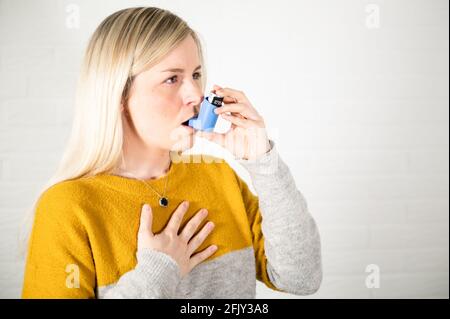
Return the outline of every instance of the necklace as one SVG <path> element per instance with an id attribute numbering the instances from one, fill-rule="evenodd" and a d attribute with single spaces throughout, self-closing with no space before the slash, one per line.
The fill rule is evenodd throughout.
<path id="1" fill-rule="evenodd" d="M 168 181 L 169 177 L 167 174 L 164 190 L 162 195 L 158 192 L 149 184 L 144 180 L 140 180 L 145 184 L 149 186 L 159 197 L 159 205 L 162 207 L 167 207 L 169 203 L 169 201 L 167 197 L 165 195 Z"/>
<path id="2" fill-rule="evenodd" d="M 167 196 L 165 196 L 168 182 L 169 177 L 168 173 L 167 175 L 163 193 L 161 194 L 157 191 L 148 183 L 145 180 L 138 178 L 132 174 L 130 173 L 126 173 L 132 176 L 134 178 L 142 182 L 151 188 L 151 190 L 157 194 L 159 198 L 159 205 L 162 207 L 167 207 L 169 203 L 169 200 Z"/>

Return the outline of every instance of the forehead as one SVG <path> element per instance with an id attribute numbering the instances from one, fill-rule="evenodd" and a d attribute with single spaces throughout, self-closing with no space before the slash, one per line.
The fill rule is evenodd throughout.
<path id="1" fill-rule="evenodd" d="M 154 67 L 155 70 L 163 70 L 167 68 L 193 68 L 200 64 L 200 58 L 198 52 L 198 48 L 194 40 L 191 36 L 189 36 L 185 39 L 177 46 L 171 51 L 157 64 Z"/>

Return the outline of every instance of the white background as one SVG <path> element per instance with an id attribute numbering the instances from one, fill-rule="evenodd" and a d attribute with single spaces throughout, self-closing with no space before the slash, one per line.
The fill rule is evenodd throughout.
<path id="1" fill-rule="evenodd" d="M 20 221 L 39 189 L 54 171 L 70 131 L 75 85 L 82 55 L 90 35 L 106 16 L 119 9 L 135 6 L 158 6 L 172 11 L 187 21 L 201 35 L 205 48 L 210 89 L 214 83 L 244 91 L 263 116 L 284 160 L 289 166 L 318 224 L 322 236 L 324 279 L 320 291 L 309 298 L 407 298 L 428 297 L 449 298 L 449 237 L 448 233 L 449 179 L 448 0 L 427 0 L 365 1 L 357 0 L 287 1 L 205 1 L 34 1 L 0 0 L 0 298 L 20 298 L 24 262 L 17 257 L 17 234 Z M 380 270 L 380 288 L 366 288 L 366 265 L 377 264 Z M 303 298 L 271 291 L 258 282 L 257 297 Z M 79 9 L 79 28 L 70 18 Z M 379 10 L 379 24 L 373 21 L 374 10 Z"/>

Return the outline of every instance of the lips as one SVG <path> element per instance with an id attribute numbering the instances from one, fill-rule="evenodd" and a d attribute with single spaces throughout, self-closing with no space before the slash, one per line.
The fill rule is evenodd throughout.
<path id="1" fill-rule="evenodd" d="M 191 127 L 189 125 L 189 120 L 195 118 L 197 118 L 200 112 L 200 108 L 201 104 L 198 104 L 194 106 L 193 110 L 191 111 L 194 113 L 183 122 L 180 124 L 183 126 Z M 203 97 L 202 100 L 203 102 Z"/>
<path id="2" fill-rule="evenodd" d="M 195 114 L 192 116 L 191 116 L 187 119 L 185 120 L 187 121 L 182 122 L 181 125 L 186 126 L 190 127 L 189 126 L 189 120 L 193 118 L 195 118 L 199 115 L 197 113 Z"/>

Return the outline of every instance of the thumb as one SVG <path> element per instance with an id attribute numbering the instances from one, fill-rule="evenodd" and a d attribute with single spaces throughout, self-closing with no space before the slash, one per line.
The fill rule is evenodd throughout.
<path id="1" fill-rule="evenodd" d="M 153 236 L 152 227 L 152 220 L 153 218 L 151 206 L 148 204 L 144 204 L 141 211 L 140 223 L 139 232 L 146 232 Z"/>

